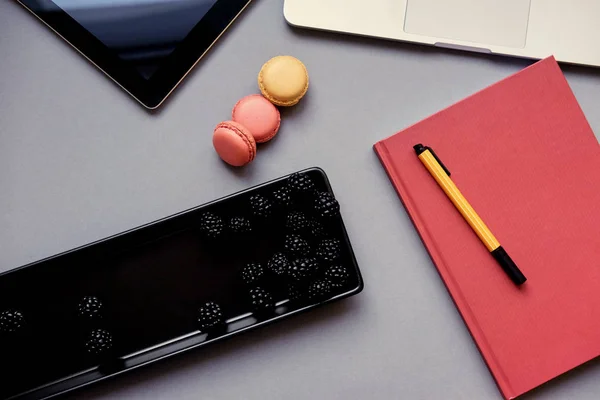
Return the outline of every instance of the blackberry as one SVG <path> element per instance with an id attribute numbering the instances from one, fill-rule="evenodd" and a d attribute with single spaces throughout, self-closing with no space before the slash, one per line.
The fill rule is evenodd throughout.
<path id="1" fill-rule="evenodd" d="M 224 322 L 224 318 L 221 309 L 219 305 L 213 302 L 208 302 L 198 309 L 198 316 L 197 320 L 201 331 L 205 331 L 213 329 L 223 324 Z"/>
<path id="2" fill-rule="evenodd" d="M 0 315 L 0 334 L 10 334 L 15 333 L 22 329 L 25 323 L 25 319 L 23 315 L 20 311 L 16 310 L 4 310 Z"/>
<path id="3" fill-rule="evenodd" d="M 331 218 L 335 217 L 339 215 L 340 208 L 339 204 L 332 194 L 325 192 L 319 192 L 316 196 L 314 207 L 319 216 L 323 218 Z"/>
<path id="4" fill-rule="evenodd" d="M 267 262 L 267 268 L 275 274 L 279 276 L 283 276 L 288 272 L 289 266 L 289 262 L 286 256 L 282 253 L 277 253 Z"/>
<path id="5" fill-rule="evenodd" d="M 297 302 L 303 300 L 305 296 L 305 291 L 302 287 L 297 284 L 290 284 L 287 288 L 287 294 L 290 301 L 291 302 Z"/>
<path id="6" fill-rule="evenodd" d="M 199 228 L 202 233 L 207 237 L 212 238 L 217 238 L 222 233 L 223 229 L 223 222 L 221 218 L 210 212 L 206 212 L 200 217 L 199 222 Z"/>
<path id="7" fill-rule="evenodd" d="M 243 268 L 241 273 L 242 279 L 245 283 L 249 285 L 253 285 L 259 282 L 264 275 L 265 271 L 261 264 L 255 263 L 249 263 Z"/>
<path id="8" fill-rule="evenodd" d="M 103 305 L 99 298 L 92 296 L 85 296 L 80 302 L 78 306 L 78 316 L 87 319 L 98 319 L 102 318 L 103 309 Z"/>
<path id="9" fill-rule="evenodd" d="M 344 267 L 339 265 L 334 265 L 328 269 L 325 273 L 325 278 L 329 280 L 333 287 L 340 287 L 347 283 L 350 277 L 348 270 Z"/>
<path id="10" fill-rule="evenodd" d="M 305 256 L 310 253 L 310 247 L 307 241 L 298 235 L 293 234 L 286 236 L 284 246 L 286 252 L 291 255 L 295 257 Z"/>
<path id="11" fill-rule="evenodd" d="M 286 219 L 286 227 L 290 232 L 298 233 L 307 230 L 309 227 L 309 222 L 305 215 L 301 212 L 296 211 L 289 213 Z"/>
<path id="12" fill-rule="evenodd" d="M 319 267 L 317 260 L 313 258 L 302 258 L 294 261 L 290 264 L 288 272 L 289 276 L 295 280 L 300 282 L 305 280 L 311 276 L 318 271 Z"/>
<path id="13" fill-rule="evenodd" d="M 329 262 L 333 261 L 339 258 L 341 254 L 341 248 L 340 241 L 336 239 L 324 239 L 319 243 L 317 247 L 316 254 L 318 258 L 324 261 Z"/>
<path id="14" fill-rule="evenodd" d="M 113 344 L 113 339 L 111 334 L 107 331 L 103 329 L 96 329 L 91 332 L 85 344 L 85 348 L 88 353 L 94 355 L 98 355 L 104 353 L 108 351 L 112 348 Z"/>
<path id="15" fill-rule="evenodd" d="M 241 217 L 232 217 L 229 223 L 229 229 L 234 233 L 239 234 L 243 234 L 248 233 L 252 231 L 251 225 L 249 220 L 245 218 Z"/>
<path id="16" fill-rule="evenodd" d="M 277 190 L 273 193 L 273 197 L 276 205 L 280 207 L 281 208 L 287 208 L 291 206 L 293 202 L 292 201 L 291 193 L 290 189 L 286 186 L 281 188 Z"/>
<path id="17" fill-rule="evenodd" d="M 309 286 L 308 291 L 308 297 L 312 300 L 321 300 L 325 299 L 330 296 L 332 288 L 330 282 L 325 279 L 320 279 L 315 281 Z"/>
<path id="18" fill-rule="evenodd" d="M 287 183 L 289 187 L 293 193 L 304 194 L 312 193 L 314 190 L 314 184 L 311 179 L 307 174 L 303 173 L 294 173 L 287 178 Z"/>
<path id="19" fill-rule="evenodd" d="M 318 221 L 314 219 L 309 222 L 309 229 L 311 234 L 313 238 L 318 239 L 322 238 L 326 236 L 326 232 L 322 224 Z"/>
<path id="20" fill-rule="evenodd" d="M 259 287 L 258 287 L 249 291 L 251 300 L 252 306 L 253 311 L 258 313 L 270 311 L 275 307 L 275 303 L 271 294 L 265 290 Z"/>
<path id="21" fill-rule="evenodd" d="M 250 197 L 250 205 L 253 215 L 260 218 L 265 218 L 271 215 L 273 206 L 270 200 L 262 195 L 258 194 Z"/>

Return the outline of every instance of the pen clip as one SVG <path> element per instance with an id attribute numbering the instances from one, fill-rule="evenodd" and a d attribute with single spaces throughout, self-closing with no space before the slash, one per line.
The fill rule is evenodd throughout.
<path id="1" fill-rule="evenodd" d="M 448 176 L 452 176 L 450 172 L 436 154 L 432 148 L 428 146 L 424 146 L 425 148 L 426 149 L 430 151 L 430 152 Z"/>

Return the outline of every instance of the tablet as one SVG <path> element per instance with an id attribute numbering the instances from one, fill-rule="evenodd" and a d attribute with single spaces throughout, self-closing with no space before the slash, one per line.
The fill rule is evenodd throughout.
<path id="1" fill-rule="evenodd" d="M 154 109 L 160 105 L 244 9 L 251 0 L 17 0 L 126 91 L 147 108 Z"/>

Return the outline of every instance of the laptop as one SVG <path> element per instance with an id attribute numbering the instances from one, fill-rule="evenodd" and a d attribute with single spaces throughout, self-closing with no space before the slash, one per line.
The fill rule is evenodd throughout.
<path id="1" fill-rule="evenodd" d="M 293 26 L 340 32 L 478 52 L 506 55 L 535 59 L 541 59 L 553 54 L 558 61 L 600 67 L 600 0 L 367 0 L 285 0 L 284 13 L 286 20 Z"/>

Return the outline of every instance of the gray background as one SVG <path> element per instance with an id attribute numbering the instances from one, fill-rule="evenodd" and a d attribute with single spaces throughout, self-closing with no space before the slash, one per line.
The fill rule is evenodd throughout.
<path id="1" fill-rule="evenodd" d="M 332 34 L 295 30 L 287 26 L 282 15 L 283 0 L 257 0 L 158 112 L 150 114 L 17 4 L 7 0 L 0 1 L 0 270 L 7 270 L 120 232 L 305 167 L 320 166 L 327 172 L 343 208 L 343 215 L 367 284 L 363 293 L 351 299 L 199 351 L 192 352 L 93 387 L 72 396 L 93 399 L 440 399 L 501 399 L 499 392 L 371 147 L 373 143 L 529 65 L 528 61 L 462 53 Z M 233 104 L 243 96 L 257 91 L 256 75 L 264 61 L 277 54 L 292 54 L 305 61 L 312 82 L 307 98 L 295 108 L 284 112 L 282 130 L 274 142 L 260 147 L 256 161 L 244 169 L 233 170 L 221 163 L 211 147 L 212 127 L 228 117 Z M 600 363 L 593 362 L 528 395 L 529 399 L 597 398 L 600 391 Z M 566 66 L 562 67 L 595 132 L 600 132 L 600 71 L 589 68 Z"/>

